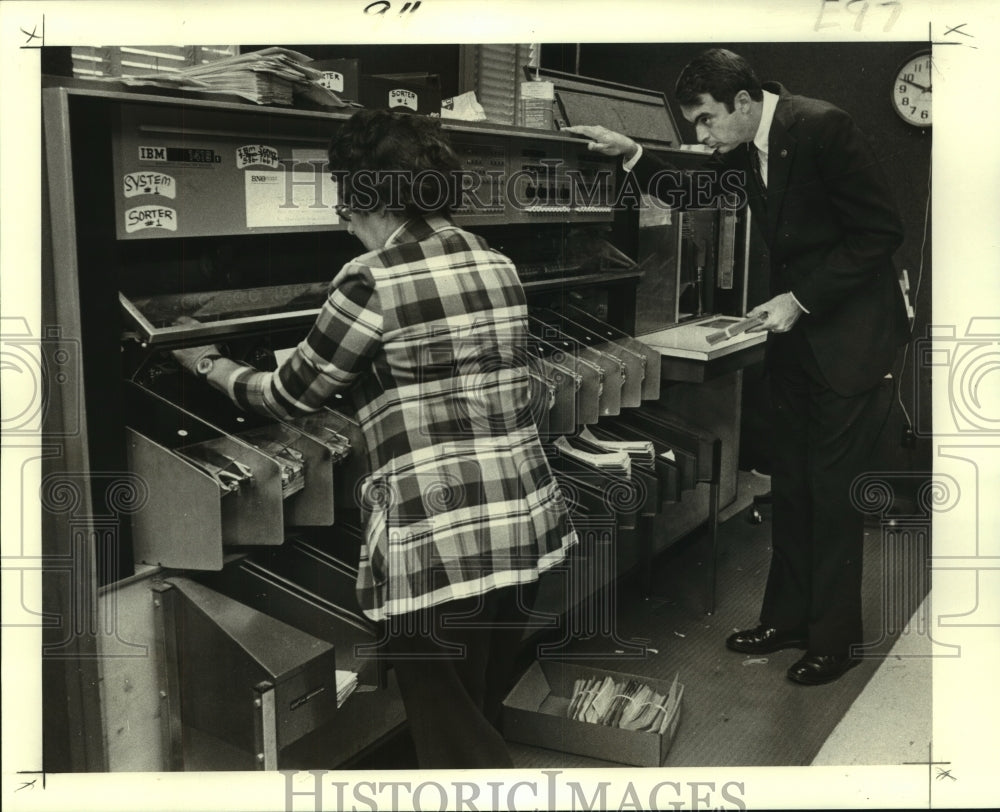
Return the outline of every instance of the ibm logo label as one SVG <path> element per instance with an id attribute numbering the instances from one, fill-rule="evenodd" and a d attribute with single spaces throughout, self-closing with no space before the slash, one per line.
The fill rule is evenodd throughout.
<path id="1" fill-rule="evenodd" d="M 152 161 L 167 162 L 167 156 L 166 147 L 139 146 L 139 161 Z"/>

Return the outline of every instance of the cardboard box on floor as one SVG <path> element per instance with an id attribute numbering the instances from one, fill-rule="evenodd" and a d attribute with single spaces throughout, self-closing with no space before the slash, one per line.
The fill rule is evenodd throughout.
<path id="1" fill-rule="evenodd" d="M 676 707 L 663 733 L 630 730 L 572 719 L 567 714 L 575 680 L 610 677 L 617 681 L 632 679 L 645 684 L 665 697 L 669 695 L 671 683 L 651 678 L 554 661 L 534 661 L 503 702 L 503 733 L 508 740 L 569 753 L 638 766 L 658 767 L 663 764 L 678 727 L 683 686 L 678 684 Z"/>

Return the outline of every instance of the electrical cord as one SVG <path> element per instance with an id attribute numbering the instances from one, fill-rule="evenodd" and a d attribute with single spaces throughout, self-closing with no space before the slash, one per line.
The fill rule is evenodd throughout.
<path id="1" fill-rule="evenodd" d="M 928 166 L 927 191 L 922 239 L 919 255 L 919 265 L 917 278 L 913 294 L 914 325 L 916 323 L 916 313 L 924 269 L 925 252 L 928 232 L 928 225 L 931 202 L 931 191 L 932 169 Z M 902 365 L 900 373 L 900 384 L 897 388 L 894 383 L 897 398 L 906 420 L 908 430 L 912 432 L 913 426 L 913 421 L 906 407 L 902 397 L 902 378 L 906 370 L 906 361 L 910 347 L 910 341 L 904 347 L 902 359 Z M 920 382 L 914 381 L 915 385 Z"/>
<path id="2" fill-rule="evenodd" d="M 900 388 L 897 383 L 897 376 L 890 375 L 892 390 L 888 399 L 884 415 L 882 419 L 878 430 L 873 439 L 872 444 L 873 448 L 877 447 L 887 424 L 893 407 L 893 401 L 897 398 Z M 900 397 L 900 403 L 902 406 L 901 395 Z"/>

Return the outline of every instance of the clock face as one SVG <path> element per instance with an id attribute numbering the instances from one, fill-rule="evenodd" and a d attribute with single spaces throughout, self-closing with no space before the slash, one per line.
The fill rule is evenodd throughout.
<path id="1" fill-rule="evenodd" d="M 913 56 L 897 71 L 892 92 L 893 107 L 903 120 L 912 125 L 920 127 L 930 127 L 932 122 L 932 97 L 931 93 L 932 77 L 932 65 L 930 51 Z"/>

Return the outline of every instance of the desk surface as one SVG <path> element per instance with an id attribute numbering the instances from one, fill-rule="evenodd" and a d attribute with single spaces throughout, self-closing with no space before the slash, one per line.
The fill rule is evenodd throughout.
<path id="1" fill-rule="evenodd" d="M 750 348 L 766 342 L 767 332 L 745 332 L 714 345 L 708 343 L 707 336 L 740 321 L 739 317 L 713 315 L 694 321 L 686 322 L 657 331 L 636 336 L 636 338 L 659 352 L 663 356 L 708 361 Z"/>

